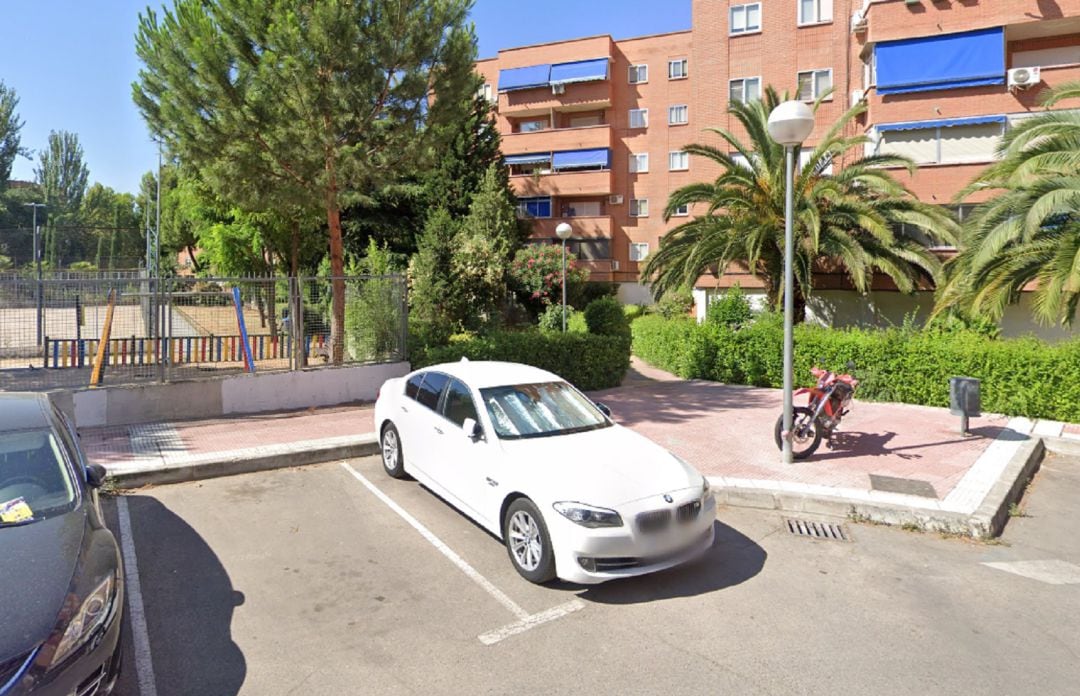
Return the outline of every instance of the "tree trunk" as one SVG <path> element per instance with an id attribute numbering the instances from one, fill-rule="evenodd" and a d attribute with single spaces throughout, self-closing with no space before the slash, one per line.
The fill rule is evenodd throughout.
<path id="1" fill-rule="evenodd" d="M 304 289 L 299 277 L 299 250 L 300 222 L 298 218 L 294 223 L 291 239 L 290 260 L 290 276 L 294 279 L 292 283 L 296 293 L 292 300 L 289 312 L 291 319 L 291 327 L 292 335 L 298 346 L 302 345 L 305 328 L 303 304 L 303 295 Z M 298 356 L 298 363 L 300 367 L 306 367 L 308 363 L 306 352 L 301 349 L 297 349 L 294 354 Z"/>
<path id="2" fill-rule="evenodd" d="M 300 220 L 294 221 L 291 237 L 290 262 L 290 276 L 295 278 L 299 277 L 299 267 L 298 269 L 299 260 Z"/>
<path id="3" fill-rule="evenodd" d="M 333 162 L 328 157 L 327 166 L 329 177 L 327 192 L 327 208 L 330 244 L 332 304 L 331 339 L 331 360 L 333 364 L 342 364 L 344 359 L 345 287 L 343 257 L 343 244 L 339 205 L 337 199 L 337 185 Z"/>

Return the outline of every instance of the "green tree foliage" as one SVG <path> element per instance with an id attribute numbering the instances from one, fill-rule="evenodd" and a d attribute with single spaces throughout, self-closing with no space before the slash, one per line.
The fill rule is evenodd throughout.
<path id="1" fill-rule="evenodd" d="M 136 199 L 132 194 L 120 193 L 99 183 L 93 183 L 86 192 L 79 211 L 77 228 L 64 230 L 69 234 L 81 229 L 83 240 L 81 257 L 98 269 L 106 270 L 135 268 L 144 257 L 145 249 L 144 233 L 135 208 Z"/>
<path id="2" fill-rule="evenodd" d="M 41 201 L 43 197 L 39 187 L 35 185 L 28 187 L 14 187 L 0 192 L 0 254 L 7 256 L 14 267 L 20 267 L 33 262 L 33 210 L 27 204 Z M 39 224 L 43 217 L 43 211 L 38 210 Z"/>
<path id="3" fill-rule="evenodd" d="M 19 101 L 15 92 L 0 80 L 0 193 L 5 190 L 10 179 L 11 172 L 15 158 L 19 156 L 28 157 L 30 153 L 21 146 L 20 131 L 24 123 L 19 119 L 16 109 Z"/>
<path id="4" fill-rule="evenodd" d="M 804 166 L 795 173 L 794 190 L 796 305 L 802 316 L 815 264 L 828 261 L 843 271 L 858 292 L 867 292 L 876 271 L 888 275 L 902 292 L 913 292 L 921 278 L 940 279 L 941 263 L 928 248 L 916 240 L 897 236 L 893 231 L 901 222 L 921 229 L 935 241 L 954 243 L 959 226 L 943 208 L 921 202 L 883 167 L 902 166 L 914 172 L 914 165 L 909 159 L 891 155 L 862 156 L 868 140 L 865 135 L 845 136 L 853 120 L 866 110 L 860 103 L 841 116 L 822 137 Z M 693 145 L 683 148 L 692 155 L 705 158 L 719 166 L 722 172 L 714 181 L 696 183 L 680 188 L 669 197 L 664 220 L 668 220 L 681 205 L 701 206 L 706 212 L 664 234 L 659 250 L 650 256 L 641 275 L 651 280 L 657 297 L 669 289 L 692 286 L 702 274 L 723 272 L 732 263 L 743 265 L 763 281 L 769 303 L 776 307 L 782 295 L 785 213 L 785 152 L 767 133 L 768 115 L 783 100 L 770 86 L 760 100 L 730 103 L 728 111 L 749 135 L 746 143 L 729 130 L 711 129 L 723 142 L 723 146 Z M 831 175 L 823 171 L 830 162 L 844 165 Z M 736 151 L 748 167 L 728 152 Z"/>
<path id="5" fill-rule="evenodd" d="M 749 300 L 745 296 L 738 285 L 726 289 L 725 293 L 708 304 L 705 319 L 706 323 L 714 325 L 736 328 L 749 323 L 753 316 Z"/>
<path id="6" fill-rule="evenodd" d="M 193 166 L 216 193 L 248 209 L 322 210 L 327 220 L 332 281 L 332 358 L 335 363 L 343 359 L 345 306 L 344 261 L 341 209 L 351 197 L 368 195 L 395 172 L 426 156 L 425 136 L 434 126 L 458 117 L 457 106 L 474 87 L 475 38 L 466 24 L 469 0 L 320 0 L 180 0 L 161 16 L 150 8 L 141 17 L 135 48 L 144 65 L 133 88 L 134 100 L 154 134 L 162 138 L 185 165 Z"/>
<path id="7" fill-rule="evenodd" d="M 939 291 L 935 315 L 956 312 L 999 320 L 1008 305 L 1018 302 L 1025 287 L 1034 283 L 1033 304 L 1035 319 L 1045 324 L 1073 324 L 1080 306 L 1080 114 L 1072 109 L 1042 112 L 1008 131 L 996 151 L 1000 160 L 986 169 L 959 195 L 961 199 L 975 191 L 993 190 L 993 198 L 978 206 L 964 224 L 961 252 L 947 265 L 949 280 Z M 1071 83 L 1046 93 L 1042 103 L 1048 108 L 1065 100 L 1080 98 L 1080 82 Z"/>
<path id="8" fill-rule="evenodd" d="M 475 89 L 463 105 L 466 116 L 462 119 L 438 126 L 433 136 L 438 152 L 433 153 L 435 165 L 423 178 L 423 186 L 430 204 L 443 207 L 455 218 L 467 215 L 475 193 L 481 190 L 487 175 L 493 167 L 504 189 L 508 190 L 508 169 L 501 166 L 500 136 L 496 126 L 491 103 L 477 93 L 482 82 L 478 76 L 473 79 Z"/>
<path id="9" fill-rule="evenodd" d="M 453 272 L 453 261 L 455 245 L 459 225 L 444 208 L 436 208 L 429 216 L 420 239 L 417 252 L 411 259 L 408 273 L 410 285 L 410 306 L 409 325 L 418 341 L 425 345 L 435 345 L 445 342 L 451 334 L 461 330 L 461 315 L 462 307 Z"/>
<path id="10" fill-rule="evenodd" d="M 364 274 L 370 276 L 350 283 L 348 287 L 346 307 L 346 326 L 347 350 L 352 360 L 361 362 L 390 360 L 399 357 L 402 337 L 402 301 L 400 280 L 390 275 L 399 270 L 393 256 L 385 247 L 380 248 L 374 240 L 370 240 L 366 256 L 349 268 L 349 275 Z"/>
<path id="11" fill-rule="evenodd" d="M 537 244 L 526 246 L 518 250 L 510 269 L 511 285 L 521 301 L 537 313 L 542 312 L 547 305 L 561 303 L 562 291 L 562 273 L 563 253 L 560 245 Z M 586 282 L 589 274 L 587 269 L 575 265 L 576 258 L 574 254 L 567 252 L 567 272 L 566 279 L 568 296 L 579 294 L 579 288 Z"/>
<path id="12" fill-rule="evenodd" d="M 51 215 L 69 216 L 77 213 L 87 189 L 89 172 L 84 160 L 83 150 L 76 134 L 65 131 L 52 131 L 49 136 L 47 147 L 39 153 L 39 166 L 35 170 L 35 179 L 42 189 Z"/>

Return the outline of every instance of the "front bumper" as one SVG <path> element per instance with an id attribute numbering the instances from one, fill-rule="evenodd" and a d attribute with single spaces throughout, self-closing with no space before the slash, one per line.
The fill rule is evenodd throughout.
<path id="1" fill-rule="evenodd" d="M 716 510 L 715 498 L 711 495 L 704 499 L 701 509 L 695 520 L 688 523 L 672 523 L 671 528 L 662 534 L 655 535 L 643 534 L 637 529 L 632 515 L 624 515 L 624 523 L 622 527 L 589 529 L 576 524 L 555 513 L 551 525 L 557 526 L 558 538 L 553 540 L 557 576 L 565 581 L 582 584 L 595 584 L 618 578 L 633 577 L 664 570 L 690 561 L 707 551 L 713 545 Z M 687 502 L 679 499 L 674 506 Z"/>

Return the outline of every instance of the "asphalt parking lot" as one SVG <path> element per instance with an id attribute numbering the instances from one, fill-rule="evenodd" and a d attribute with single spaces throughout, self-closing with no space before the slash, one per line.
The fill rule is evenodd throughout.
<path id="1" fill-rule="evenodd" d="M 1048 557 L 1075 569 L 1080 553 L 1068 525 L 1080 519 L 1070 503 L 1080 491 L 1080 463 L 1049 461 L 1027 508 L 1031 514 L 1004 543 L 989 545 L 874 526 L 848 525 L 852 542 L 810 540 L 789 534 L 778 512 L 720 509 L 715 547 L 698 563 L 651 576 L 590 587 L 529 585 L 515 574 L 500 543 L 415 482 L 389 480 L 375 457 L 148 489 L 108 500 L 107 513 L 129 555 L 129 606 L 120 694 L 279 694 L 786 693 L 1072 693 L 1080 673 L 1080 584 L 1068 584 L 1068 574 L 1038 578 L 1004 566 Z"/>

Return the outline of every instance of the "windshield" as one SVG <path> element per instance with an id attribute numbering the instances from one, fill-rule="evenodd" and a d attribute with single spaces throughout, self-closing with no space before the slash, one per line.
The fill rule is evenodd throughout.
<path id="1" fill-rule="evenodd" d="M 551 382 L 497 387 L 479 390 L 497 436 L 502 439 L 516 439 L 566 434 L 606 427 L 611 424 L 589 399 L 565 382 Z"/>
<path id="2" fill-rule="evenodd" d="M 49 429 L 0 432 L 0 527 L 25 524 L 68 511 L 76 500 L 75 488 L 61 450 L 61 445 Z"/>

